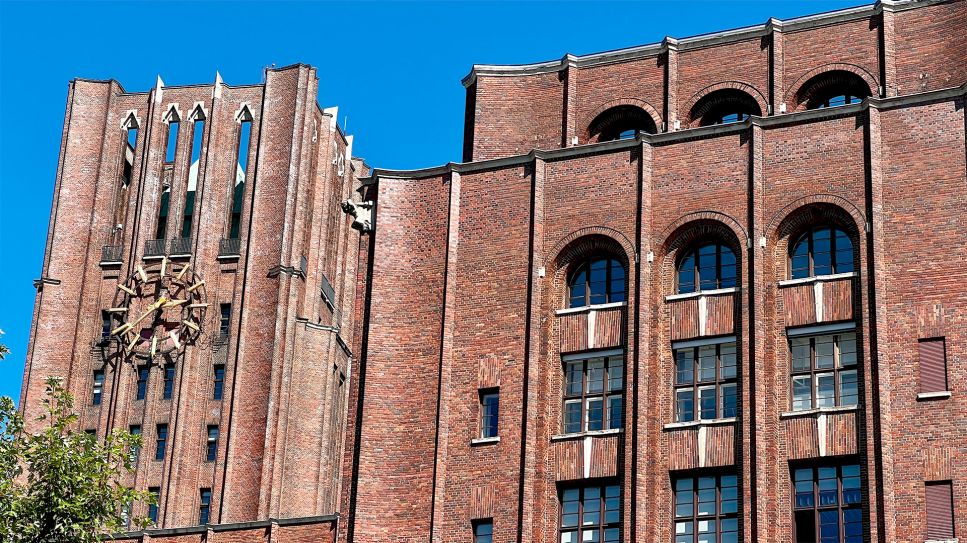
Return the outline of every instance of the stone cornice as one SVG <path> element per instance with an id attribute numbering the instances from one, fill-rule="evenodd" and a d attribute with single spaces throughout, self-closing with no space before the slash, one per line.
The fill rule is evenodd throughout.
<path id="1" fill-rule="evenodd" d="M 475 64 L 468 75 L 461 80 L 466 88 L 475 83 L 479 76 L 498 77 L 524 76 L 555 72 L 571 67 L 586 67 L 623 62 L 656 56 L 670 49 L 685 51 L 766 36 L 775 31 L 791 32 L 868 18 L 884 11 L 897 12 L 952 1 L 948 0 L 880 0 L 873 4 L 782 20 L 770 17 L 764 24 L 727 30 L 678 39 L 667 36 L 662 42 L 584 55 L 565 54 L 561 59 L 520 65 L 495 65 Z"/>

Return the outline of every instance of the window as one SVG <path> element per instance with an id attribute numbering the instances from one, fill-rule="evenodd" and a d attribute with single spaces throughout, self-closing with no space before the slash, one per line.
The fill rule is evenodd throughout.
<path id="1" fill-rule="evenodd" d="M 608 543 L 620 541 L 620 485 L 606 485 L 563 489 L 560 494 L 561 504 L 560 543 L 573 543 L 596 542 Z"/>
<path id="2" fill-rule="evenodd" d="M 171 399 L 173 391 L 173 386 L 175 375 L 175 366 L 172 362 L 164 365 L 163 399 Z"/>
<path id="3" fill-rule="evenodd" d="M 168 135 L 166 144 L 165 163 L 171 163 L 175 160 L 180 124 L 180 123 L 177 119 L 177 115 L 172 111 L 168 128 Z"/>
<path id="4" fill-rule="evenodd" d="M 920 393 L 942 392 L 947 390 L 945 338 L 921 339 L 918 344 L 919 354 Z"/>
<path id="5" fill-rule="evenodd" d="M 588 358 L 565 360 L 564 425 L 564 433 L 572 433 L 609 429 L 620 429 L 623 425 L 623 378 L 624 368 L 623 353 L 605 356 L 592 356 Z"/>
<path id="6" fill-rule="evenodd" d="M 215 461 L 217 452 L 217 447 L 219 431 L 219 427 L 216 425 L 211 425 L 207 427 L 206 456 L 206 461 L 211 462 Z"/>
<path id="7" fill-rule="evenodd" d="M 138 135 L 138 128 L 133 118 L 128 120 L 128 126 L 126 135 L 127 137 L 127 144 L 130 149 L 133 150 L 136 148 Z"/>
<path id="8" fill-rule="evenodd" d="M 211 489 L 204 488 L 200 490 L 199 515 L 199 525 L 208 525 L 210 518 L 211 496 Z"/>
<path id="9" fill-rule="evenodd" d="M 132 465 L 136 465 L 139 459 L 141 446 L 139 445 L 134 445 L 131 447 L 129 459 Z M 131 425 L 129 428 L 129 432 L 132 436 L 136 436 L 140 437 L 142 434 L 142 429 L 140 425 Z"/>
<path id="10" fill-rule="evenodd" d="M 824 466 L 806 467 L 793 470 L 795 496 L 794 501 L 794 527 L 796 543 L 861 543 L 863 539 L 860 480 L 860 467 L 856 463 L 837 466 Z"/>
<path id="11" fill-rule="evenodd" d="M 712 92 L 701 98 L 692 108 L 690 116 L 692 126 L 708 126 L 743 121 L 754 115 L 761 115 L 761 109 L 757 101 L 750 95 L 737 89 L 721 89 Z"/>
<path id="12" fill-rule="evenodd" d="M 102 310 L 101 313 L 102 320 L 101 335 L 101 339 L 104 340 L 111 338 L 111 331 L 113 328 L 113 324 L 112 314 L 107 310 Z"/>
<path id="13" fill-rule="evenodd" d="M 218 305 L 220 309 L 219 332 L 219 338 L 227 338 L 229 334 L 232 307 L 232 303 L 222 303 Z"/>
<path id="14" fill-rule="evenodd" d="M 158 518 L 158 513 L 160 501 L 160 487 L 150 487 L 148 491 L 154 499 L 149 502 L 148 511 L 148 518 L 151 524 L 157 524 Z"/>
<path id="15" fill-rule="evenodd" d="M 791 386 L 792 392 L 792 410 L 796 411 L 839 406 L 854 406 L 858 404 L 857 358 L 856 343 L 856 336 L 854 332 L 846 332 L 838 334 L 790 338 L 792 366 Z"/>
<path id="16" fill-rule="evenodd" d="M 159 207 L 155 238 L 158 239 L 165 239 L 167 226 L 167 221 L 169 209 L 171 190 L 169 183 L 164 183 L 162 187 L 162 192 L 160 196 L 160 200 Z"/>
<path id="17" fill-rule="evenodd" d="M 844 70 L 833 70 L 816 75 L 808 80 L 797 93 L 797 102 L 806 109 L 815 109 L 833 107 L 861 102 L 865 98 L 871 95 L 870 87 L 862 78 L 851 72 Z"/>
<path id="18" fill-rule="evenodd" d="M 159 424 L 156 429 L 157 433 L 155 460 L 163 460 L 165 456 L 168 433 L 168 424 Z"/>
<path id="19" fill-rule="evenodd" d="M 93 373 L 93 386 L 92 405 L 97 406 L 101 404 L 105 375 L 103 370 L 95 370 Z"/>
<path id="20" fill-rule="evenodd" d="M 952 481 L 925 482 L 926 535 L 925 539 L 942 541 L 955 539 L 952 487 Z"/>
<path id="21" fill-rule="evenodd" d="M 674 351 L 675 361 L 675 421 L 680 422 L 735 417 L 737 413 L 737 383 L 736 343 L 731 342 L 695 347 L 679 348 Z"/>
<path id="22" fill-rule="evenodd" d="M 591 305 L 625 301 L 625 269 L 619 261 L 609 258 L 595 258 L 581 264 L 572 274 L 569 284 L 569 307 L 580 307 Z"/>
<path id="23" fill-rule="evenodd" d="M 247 172 L 249 150 L 251 135 L 251 119 L 241 121 L 239 126 L 236 170 L 233 174 L 233 186 L 230 210 L 231 210 L 229 233 L 229 239 L 239 239 L 242 207 L 245 183 Z"/>
<path id="24" fill-rule="evenodd" d="M 697 476 L 680 477 L 674 480 L 674 531 L 675 543 L 704 543 L 708 542 L 729 543 L 738 543 L 738 483 L 736 475 L 703 475 Z"/>
<path id="25" fill-rule="evenodd" d="M 136 396 L 136 400 L 144 400 L 146 395 L 147 383 L 149 375 L 149 366 L 139 366 L 138 369 L 137 379 Z"/>
<path id="26" fill-rule="evenodd" d="M 473 523 L 473 530 L 474 534 L 473 543 L 492 543 L 493 531 L 493 520 L 485 520 L 483 521 L 477 521 Z"/>
<path id="27" fill-rule="evenodd" d="M 205 125 L 205 120 L 202 118 L 197 120 L 193 124 L 189 171 L 183 215 L 181 234 L 181 238 L 190 238 L 191 234 L 194 208 L 200 165 L 200 157 Z"/>
<path id="28" fill-rule="evenodd" d="M 677 266 L 678 294 L 735 287 L 736 285 L 736 259 L 731 249 L 726 246 L 716 243 L 710 243 L 698 247 L 687 252 Z"/>
<path id="29" fill-rule="evenodd" d="M 790 254 L 790 262 L 791 278 L 795 279 L 850 272 L 854 272 L 854 262 L 852 242 L 845 232 L 837 228 L 825 226 L 811 229 L 800 236 L 795 243 Z"/>
<path id="30" fill-rule="evenodd" d="M 223 396 L 225 373 L 225 366 L 222 364 L 216 364 L 213 373 L 214 378 L 212 399 L 217 400 L 221 400 Z"/>
<path id="31" fill-rule="evenodd" d="M 481 416 L 480 433 L 480 438 L 492 438 L 498 436 L 499 400 L 499 392 L 494 389 L 489 390 L 480 391 L 480 412 Z"/>
<path id="32" fill-rule="evenodd" d="M 862 101 L 863 97 L 851 93 L 847 93 L 829 97 L 825 97 L 817 100 L 815 108 L 822 108 L 833 107 L 850 104 L 858 103 Z"/>
<path id="33" fill-rule="evenodd" d="M 633 105 L 620 105 L 608 109 L 601 113 L 589 124 L 589 131 L 590 141 L 600 142 L 634 138 L 640 133 L 646 133 L 653 134 L 657 132 L 656 123 L 644 109 Z"/>

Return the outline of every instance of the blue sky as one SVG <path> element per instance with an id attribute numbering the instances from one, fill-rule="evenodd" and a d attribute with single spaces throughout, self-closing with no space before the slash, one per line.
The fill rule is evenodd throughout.
<path id="1" fill-rule="evenodd" d="M 862 4 L 861 0 L 759 1 L 568 2 L 292 3 L 273 2 L 159 3 L 53 3 L 0 0 L 0 309 L 0 328 L 11 353 L 0 366 L 0 395 L 19 396 L 35 293 L 30 280 L 40 277 L 68 83 L 73 78 L 117 79 L 127 91 L 149 91 L 159 74 L 168 85 L 212 82 L 217 69 L 228 84 L 258 83 L 264 66 L 304 62 L 319 68 L 321 106 L 339 106 L 339 120 L 355 136 L 354 153 L 376 166 L 388 168 L 424 167 L 461 159 L 464 94 L 460 81 L 474 63 L 519 64 L 657 42 L 665 36 L 682 37 L 765 22 L 769 16 L 787 18 Z"/>

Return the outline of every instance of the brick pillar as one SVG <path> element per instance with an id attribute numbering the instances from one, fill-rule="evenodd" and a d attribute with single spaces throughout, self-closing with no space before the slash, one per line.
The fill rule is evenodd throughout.
<path id="1" fill-rule="evenodd" d="M 768 25 L 771 30 L 770 41 L 770 92 L 769 101 L 773 115 L 783 113 L 788 106 L 785 102 L 786 88 L 784 78 L 784 35 L 781 21 L 773 18 L 769 21 Z"/>
<path id="2" fill-rule="evenodd" d="M 569 147 L 575 145 L 575 137 L 581 137 L 577 134 L 576 127 L 576 122 L 574 108 L 576 97 L 578 78 L 578 70 L 571 56 L 569 54 L 567 58 L 567 65 L 563 71 L 564 82 L 563 122 L 563 130 L 562 147 Z"/>
<path id="3" fill-rule="evenodd" d="M 679 120 L 678 111 L 678 99 L 678 40 L 667 36 L 663 41 L 663 47 L 665 51 L 665 97 L 664 116 L 666 120 L 666 125 L 664 131 L 668 132 L 676 130 L 676 124 Z"/>
<path id="4" fill-rule="evenodd" d="M 883 97 L 898 96 L 901 91 L 897 77 L 896 55 L 897 56 L 895 35 L 897 14 L 893 6 L 886 2 L 881 2 L 880 41 L 879 51 L 881 72 L 880 77 L 881 91 L 872 90 Z"/>

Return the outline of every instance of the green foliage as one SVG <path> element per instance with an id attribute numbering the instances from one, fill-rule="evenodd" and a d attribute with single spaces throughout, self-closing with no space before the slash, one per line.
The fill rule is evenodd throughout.
<path id="1" fill-rule="evenodd" d="M 125 506 L 139 501 L 150 502 L 154 499 L 151 494 L 126 488 L 122 483 L 123 476 L 134 471 L 130 450 L 141 445 L 140 437 L 116 430 L 99 443 L 95 436 L 76 430 L 77 415 L 73 411 L 73 398 L 56 379 L 48 379 L 43 415 L 37 419 L 39 432 L 29 433 L 11 398 L 0 398 L 0 541 L 42 543 L 89 543 L 102 541 L 107 533 L 126 531 Z M 147 526 L 147 518 L 131 519 L 132 528 Z"/>

